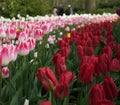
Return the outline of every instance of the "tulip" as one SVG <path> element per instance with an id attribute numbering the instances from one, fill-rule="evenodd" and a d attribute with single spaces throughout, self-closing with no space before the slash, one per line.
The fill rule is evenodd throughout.
<path id="1" fill-rule="evenodd" d="M 102 53 L 106 53 L 110 59 L 112 56 L 112 50 L 109 46 L 105 46 L 102 50 Z"/>
<path id="2" fill-rule="evenodd" d="M 55 70 L 58 75 L 59 75 L 63 72 L 67 70 L 66 69 L 65 57 L 59 57 L 59 60 L 58 58 L 55 64 Z"/>
<path id="3" fill-rule="evenodd" d="M 68 94 L 69 90 L 68 85 L 66 82 L 61 82 L 57 84 L 55 92 L 55 96 L 60 99 L 64 99 Z"/>
<path id="4" fill-rule="evenodd" d="M 4 78 L 8 78 L 9 76 L 9 71 L 8 67 L 3 67 L 2 70 L 2 77 Z"/>
<path id="5" fill-rule="evenodd" d="M 16 37 L 16 30 L 17 32 L 16 28 L 11 27 L 13 28 L 8 28 L 7 31 L 7 37 L 10 39 L 15 39 Z"/>
<path id="6" fill-rule="evenodd" d="M 63 40 L 58 40 L 58 44 L 59 48 L 65 47 L 69 47 L 68 43 Z"/>
<path id="7" fill-rule="evenodd" d="M 94 55 L 94 48 L 92 47 L 88 47 L 87 50 L 87 54 L 90 56 Z"/>
<path id="8" fill-rule="evenodd" d="M 60 76 L 60 78 L 59 83 L 63 82 L 67 82 L 65 83 L 70 84 L 75 78 L 75 77 L 71 71 L 67 71 L 63 72 Z"/>
<path id="9" fill-rule="evenodd" d="M 18 51 L 17 46 L 15 46 L 11 44 L 9 46 L 10 59 L 10 61 L 15 61 L 17 59 Z"/>
<path id="10" fill-rule="evenodd" d="M 42 39 L 44 35 L 44 31 L 41 29 L 36 29 L 34 33 L 34 38 L 37 40 L 42 40 Z"/>
<path id="11" fill-rule="evenodd" d="M 18 46 L 18 54 L 22 56 L 28 55 L 30 50 L 28 43 L 25 41 L 21 42 L 19 42 L 17 48 Z"/>
<path id="12" fill-rule="evenodd" d="M 56 52 L 53 57 L 52 60 L 54 63 L 55 64 L 56 64 L 58 59 L 62 57 L 61 56 L 60 52 Z"/>
<path id="13" fill-rule="evenodd" d="M 109 72 L 110 70 L 110 66 L 111 62 L 109 56 L 108 55 L 104 53 L 105 54 L 100 55 L 98 58 L 98 66 L 100 71 L 105 74 Z"/>
<path id="14" fill-rule="evenodd" d="M 105 93 L 102 85 L 100 84 L 95 84 L 97 85 L 93 85 L 90 91 L 89 95 L 88 99 L 89 97 L 89 105 L 96 105 L 96 103 L 97 101 L 106 99 Z"/>
<path id="15" fill-rule="evenodd" d="M 81 82 L 82 80 L 82 82 L 87 84 L 92 82 L 94 70 L 94 65 L 92 64 L 85 63 L 87 64 L 83 64 L 80 68 L 79 75 L 78 76 L 80 80 Z"/>
<path id="16" fill-rule="evenodd" d="M 55 42 L 56 36 L 54 34 L 53 36 L 49 36 L 48 41 L 50 44 L 54 44 L 54 40 Z"/>
<path id="17" fill-rule="evenodd" d="M 83 58 L 81 57 L 84 56 L 86 52 L 86 50 L 84 46 L 79 45 L 78 47 L 77 45 L 77 54 L 79 58 Z"/>
<path id="18" fill-rule="evenodd" d="M 3 45 L 1 49 L 2 61 L 2 66 L 5 66 L 9 64 L 10 60 L 10 55 L 11 51 L 10 53 L 8 47 L 5 43 L 5 45 Z"/>
<path id="19" fill-rule="evenodd" d="M 65 57 L 67 57 L 70 53 L 70 48 L 68 47 L 62 47 L 60 50 L 61 55 Z"/>
<path id="20" fill-rule="evenodd" d="M 49 101 L 45 101 L 43 102 L 42 102 L 38 105 L 51 105 L 53 104 Z"/>
<path id="21" fill-rule="evenodd" d="M 119 60 L 115 58 L 112 60 L 111 67 L 112 72 L 113 71 L 117 71 L 115 72 L 120 71 L 120 67 Z"/>
<path id="22" fill-rule="evenodd" d="M 118 95 L 118 90 L 116 85 L 114 81 L 111 77 L 106 76 L 103 83 L 103 87 L 105 91 L 106 97 L 109 99 L 115 99 Z"/>
<path id="23" fill-rule="evenodd" d="M 114 103 L 108 100 L 98 100 L 95 105 L 116 105 Z"/>
<path id="24" fill-rule="evenodd" d="M 50 68 L 48 67 L 44 68 L 38 68 L 38 74 L 37 72 L 36 76 L 38 79 L 42 84 L 46 90 L 54 90 L 57 84 L 57 80 L 54 74 Z"/>

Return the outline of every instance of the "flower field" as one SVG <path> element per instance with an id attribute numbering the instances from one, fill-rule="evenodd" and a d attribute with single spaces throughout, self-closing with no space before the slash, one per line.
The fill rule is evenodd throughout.
<path id="1" fill-rule="evenodd" d="M 17 19 L 13 18 L 9 19 L 1 17 L 0 20 L 0 105 L 120 105 L 120 54 L 120 25 L 119 18 L 117 14 L 106 14 L 98 15 L 84 14 L 80 15 L 76 14 L 75 15 L 65 16 L 43 16 L 45 17 L 39 16 L 33 17 L 27 16 L 26 18 L 21 16 Z"/>

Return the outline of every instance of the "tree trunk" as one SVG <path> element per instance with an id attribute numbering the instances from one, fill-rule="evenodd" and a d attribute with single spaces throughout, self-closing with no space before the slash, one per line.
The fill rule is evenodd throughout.
<path id="1" fill-rule="evenodd" d="M 96 9 L 96 0 L 85 0 L 85 8 L 87 13 L 94 13 Z"/>

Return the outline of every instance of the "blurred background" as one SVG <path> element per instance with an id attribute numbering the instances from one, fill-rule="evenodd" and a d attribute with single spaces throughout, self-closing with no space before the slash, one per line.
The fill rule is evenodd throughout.
<path id="1" fill-rule="evenodd" d="M 74 12 L 75 13 L 81 14 L 82 13 L 96 13 L 96 14 L 98 13 L 103 14 L 101 13 L 106 12 L 114 13 L 116 12 L 116 8 L 120 6 L 120 0 L 0 0 L 0 16 L 9 17 L 9 18 L 16 17 L 17 17 L 17 14 L 20 14 L 22 16 L 26 16 L 27 14 L 31 16 L 42 15 L 46 15 L 46 14 L 50 15 L 53 14 L 53 7 L 57 7 L 61 4 L 62 4 L 64 8 L 64 12 L 68 11 L 67 10 L 67 5 L 70 4 L 72 5 Z"/>

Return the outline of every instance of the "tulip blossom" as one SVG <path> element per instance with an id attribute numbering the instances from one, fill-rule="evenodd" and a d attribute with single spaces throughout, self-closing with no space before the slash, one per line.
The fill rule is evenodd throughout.
<path id="1" fill-rule="evenodd" d="M 44 33 L 44 31 L 40 29 L 36 29 L 34 33 L 34 38 L 37 40 L 42 40 Z"/>
<path id="2" fill-rule="evenodd" d="M 81 57 L 84 56 L 86 53 L 86 48 L 83 46 L 79 45 L 78 47 L 77 45 L 77 54 L 79 58 L 83 58 Z"/>
<path id="3" fill-rule="evenodd" d="M 69 47 L 68 43 L 67 43 L 63 40 L 58 40 L 58 44 L 59 48 L 65 47 Z"/>
<path id="4" fill-rule="evenodd" d="M 2 77 L 4 78 L 8 78 L 9 76 L 9 71 L 8 67 L 3 67 L 2 70 Z"/>
<path id="5" fill-rule="evenodd" d="M 44 101 L 39 104 L 40 105 L 51 105 L 53 104 L 49 101 Z"/>
<path id="6" fill-rule="evenodd" d="M 54 44 L 54 40 L 55 42 L 56 36 L 54 34 L 53 36 L 49 36 L 48 41 L 50 44 Z"/>
<path id="7" fill-rule="evenodd" d="M 109 57 L 107 53 L 106 55 L 105 53 L 101 55 L 98 57 L 98 66 L 100 71 L 105 74 L 109 72 L 110 70 L 110 66 L 111 62 Z"/>
<path id="8" fill-rule="evenodd" d="M 19 42 L 18 45 L 18 54 L 22 56 L 28 55 L 30 50 L 28 43 L 25 41 L 21 42 Z"/>
<path id="9" fill-rule="evenodd" d="M 7 45 L 5 45 L 7 44 L 3 45 L 1 49 L 2 61 L 2 66 L 5 66 L 9 64 L 10 60 L 10 53 Z"/>
<path id="10" fill-rule="evenodd" d="M 102 53 L 106 53 L 110 59 L 112 56 L 112 50 L 109 46 L 105 46 L 104 48 L 103 46 Z"/>
<path id="11" fill-rule="evenodd" d="M 95 105 L 116 105 L 114 103 L 108 100 L 98 100 Z"/>
<path id="12" fill-rule="evenodd" d="M 38 79 L 42 84 L 46 90 L 55 90 L 57 84 L 57 80 L 54 74 L 50 68 L 48 67 L 44 68 L 38 68 L 38 74 L 37 72 L 36 76 Z"/>
<path id="13" fill-rule="evenodd" d="M 64 82 L 61 82 L 57 84 L 55 92 L 55 96 L 60 99 L 64 99 L 68 94 L 69 90 L 68 83 Z"/>
<path id="14" fill-rule="evenodd" d="M 114 58 L 111 63 L 111 70 L 113 71 L 117 71 L 115 72 L 120 71 L 120 64 L 118 59 Z"/>
<path id="15" fill-rule="evenodd" d="M 80 68 L 80 70 L 78 76 L 81 82 L 86 83 L 87 84 L 92 82 L 94 70 L 94 65 L 92 64 L 85 63 L 87 64 L 83 64 Z"/>
<path id="16" fill-rule="evenodd" d="M 65 83 L 70 84 L 75 78 L 75 77 L 71 71 L 67 71 L 63 72 L 60 76 L 59 83 L 63 82 L 67 82 Z"/>
<path id="17" fill-rule="evenodd" d="M 0 37 L 3 37 L 1 38 L 6 37 L 7 34 L 6 33 L 3 27 L 0 27 Z"/>
<path id="18" fill-rule="evenodd" d="M 58 75 L 59 75 L 63 72 L 67 70 L 66 69 L 65 57 L 59 57 L 56 62 L 55 65 L 55 70 Z"/>
<path id="19" fill-rule="evenodd" d="M 111 77 L 106 76 L 103 83 L 103 87 L 105 91 L 106 97 L 109 99 L 115 99 L 118 95 L 118 90 L 116 85 L 114 81 Z"/>
<path id="20" fill-rule="evenodd" d="M 93 85 L 90 91 L 89 95 L 88 99 L 89 97 L 89 105 L 96 105 L 96 103 L 97 101 L 106 99 L 105 92 L 102 85 L 100 84 L 95 84 L 97 85 Z"/>
<path id="21" fill-rule="evenodd" d="M 17 59 L 18 51 L 17 46 L 15 46 L 11 44 L 10 46 L 9 44 L 9 51 L 10 57 L 10 61 L 15 61 Z"/>
<path id="22" fill-rule="evenodd" d="M 15 39 L 16 37 L 16 31 L 17 31 L 15 27 L 11 27 L 7 29 L 7 37 L 10 39 Z"/>
<path id="23" fill-rule="evenodd" d="M 65 57 L 66 58 L 70 53 L 70 48 L 68 47 L 62 47 L 60 50 L 61 55 Z"/>

